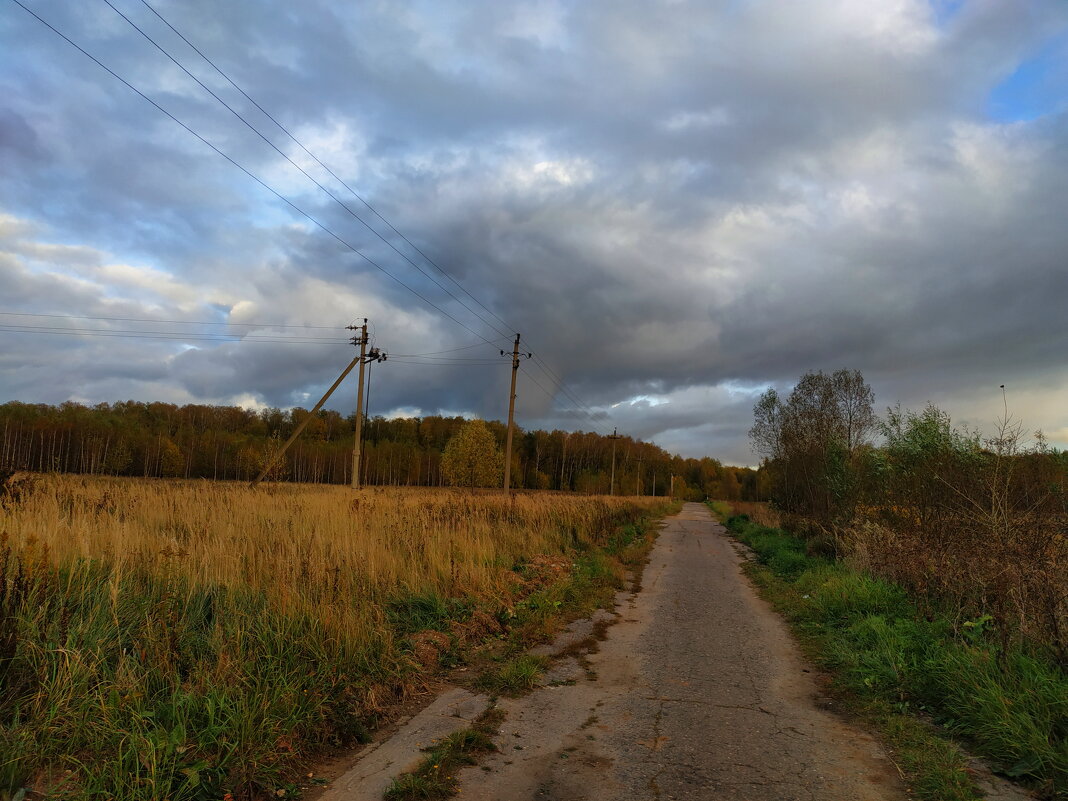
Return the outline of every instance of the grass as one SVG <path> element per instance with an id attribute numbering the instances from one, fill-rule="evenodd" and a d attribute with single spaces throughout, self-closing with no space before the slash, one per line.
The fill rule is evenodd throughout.
<path id="1" fill-rule="evenodd" d="M 535 688 L 539 678 L 547 666 L 548 658 L 529 654 L 523 654 L 510 659 L 499 667 L 487 671 L 479 678 L 478 687 L 495 695 L 518 696 Z"/>
<path id="2" fill-rule="evenodd" d="M 296 796 L 301 765 L 325 749 L 366 739 L 369 729 L 460 644 L 498 632 L 501 623 L 543 631 L 572 602 L 586 603 L 583 587 L 620 569 L 618 559 L 605 554 L 620 528 L 654 511 L 652 500 L 417 489 L 349 491 L 338 487 L 288 485 L 253 491 L 241 484 L 45 476 L 20 499 L 0 504 L 0 798 L 24 790 L 59 798 L 191 801 Z"/>
<path id="3" fill-rule="evenodd" d="M 448 798 L 455 794 L 458 783 L 454 774 L 462 767 L 476 763 L 477 755 L 497 751 L 492 739 L 504 717 L 503 711 L 492 706 L 469 728 L 453 733 L 433 745 L 426 756 L 415 770 L 395 778 L 385 794 L 386 801 L 417 801 Z"/>
<path id="4" fill-rule="evenodd" d="M 832 674 L 835 687 L 853 708 L 878 727 L 906 774 L 915 798 L 964 800 L 978 798 L 964 755 L 942 732 L 961 737 L 973 751 L 989 759 L 1000 773 L 1023 780 L 1046 798 L 1068 799 L 1068 676 L 1053 663 L 1018 649 L 1003 650 L 987 616 L 959 624 L 950 614 L 920 610 L 901 586 L 852 570 L 841 563 L 806 553 L 807 543 L 783 531 L 760 526 L 742 515 L 727 520 L 731 531 L 756 552 L 757 562 L 750 574 L 789 622 L 810 654 Z"/>

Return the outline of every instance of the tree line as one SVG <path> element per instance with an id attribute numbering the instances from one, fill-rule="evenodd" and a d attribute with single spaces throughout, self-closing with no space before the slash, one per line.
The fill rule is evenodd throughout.
<path id="1" fill-rule="evenodd" d="M 167 477 L 249 481 L 256 476 L 268 458 L 309 414 L 304 408 L 252 410 L 230 406 L 124 401 L 88 406 L 73 402 L 51 405 L 10 402 L 0 405 L 0 467 L 11 470 L 48 471 L 162 478 Z M 513 485 L 520 488 L 558 490 L 597 494 L 610 491 L 613 444 L 616 452 L 615 490 L 617 494 L 667 495 L 673 488 L 676 497 L 697 499 L 760 500 L 763 493 L 756 470 L 727 466 L 712 458 L 680 458 L 651 443 L 624 436 L 616 440 L 594 433 L 517 429 L 513 450 Z M 379 416 L 365 420 L 361 479 L 368 485 L 438 486 L 447 483 L 441 462 L 447 445 L 466 423 L 465 418 L 433 416 L 389 419 Z M 300 482 L 346 484 L 351 478 L 355 418 L 323 409 L 316 414 L 273 472 L 272 479 Z M 485 421 L 499 448 L 505 441 L 505 424 Z"/>

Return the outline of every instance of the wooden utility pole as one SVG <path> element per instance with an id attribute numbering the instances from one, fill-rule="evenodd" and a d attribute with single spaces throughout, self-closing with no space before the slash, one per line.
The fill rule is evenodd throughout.
<path id="1" fill-rule="evenodd" d="M 348 330 L 359 330 L 360 334 L 352 339 L 353 344 L 360 346 L 359 363 L 360 367 L 358 379 L 357 401 L 355 415 L 355 432 L 352 462 L 351 485 L 352 489 L 359 489 L 361 481 L 359 471 L 361 448 L 365 363 L 367 340 L 367 320 L 365 317 L 362 326 L 358 329 L 349 325 Z"/>
<path id="2" fill-rule="evenodd" d="M 365 367 L 372 362 L 383 362 L 388 359 L 388 355 L 380 351 L 377 347 L 372 347 L 368 352 L 367 318 L 358 329 L 352 326 L 346 327 L 350 330 L 359 331 L 359 335 L 352 339 L 353 344 L 360 347 L 359 363 L 360 367 L 358 382 L 357 400 L 352 467 L 352 475 L 351 488 L 360 489 L 360 464 L 362 445 L 362 427 L 364 416 L 364 400 L 365 386 L 369 396 L 369 371 L 368 369 L 366 386 L 364 381 Z"/>
<path id="3" fill-rule="evenodd" d="M 289 438 L 280 449 L 271 455 L 259 475 L 250 483 L 250 487 L 254 487 L 259 484 L 278 460 L 288 449 L 297 438 L 306 426 L 315 416 L 329 397 L 362 358 L 357 355 L 343 371 L 332 385 L 320 399 L 305 419 L 298 425 Z"/>
<path id="4" fill-rule="evenodd" d="M 516 387 L 517 373 L 520 363 L 520 358 L 519 348 L 521 336 L 518 332 L 515 336 L 513 352 L 511 353 L 512 363 L 512 372 L 509 399 L 508 422 L 506 437 L 503 487 L 506 492 L 510 489 L 513 433 L 514 423 L 514 407 L 516 396 Z M 530 358 L 532 354 L 527 353 L 524 358 Z M 505 350 L 500 350 L 501 356 L 505 355 Z"/>
<path id="5" fill-rule="evenodd" d="M 560 470 L 558 489 L 563 492 L 564 486 L 564 476 L 566 461 L 566 446 L 570 433 L 565 433 L 562 438 Z"/>
<path id="6" fill-rule="evenodd" d="M 364 412 L 363 416 L 370 422 L 369 414 L 371 375 L 371 363 L 375 360 L 373 359 L 368 362 L 366 374 L 366 379 L 364 399 Z M 362 480 L 365 485 L 368 481 L 369 461 L 363 464 L 363 469 Z"/>
<path id="7" fill-rule="evenodd" d="M 616 442 L 620 437 L 617 432 L 616 428 L 613 429 L 613 434 L 608 438 L 612 440 L 612 455 L 611 468 L 610 491 L 610 495 L 614 495 L 615 472 L 616 462 Z"/>
<path id="8" fill-rule="evenodd" d="M 643 459 L 643 455 L 639 455 L 638 460 L 638 466 L 636 486 L 636 496 L 642 496 L 641 477 L 641 468 Z"/>

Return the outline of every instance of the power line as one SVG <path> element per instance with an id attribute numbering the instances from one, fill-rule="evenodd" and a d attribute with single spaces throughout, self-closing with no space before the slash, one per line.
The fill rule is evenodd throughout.
<path id="1" fill-rule="evenodd" d="M 571 390 L 561 377 L 553 371 L 545 364 L 543 359 L 535 353 L 534 358 L 535 365 L 554 383 L 562 394 L 572 402 L 575 406 L 589 415 L 593 415 L 593 410 L 586 404 L 576 397 L 575 393 Z"/>
<path id="2" fill-rule="evenodd" d="M 324 163 L 281 123 L 255 100 L 225 72 L 164 17 L 146 0 L 140 1 L 172 31 L 284 133 L 292 141 L 342 186 L 430 264 L 473 301 L 508 329 L 513 328 L 491 309 L 471 293 L 400 231 L 372 205 Z M 488 323 L 491 328 L 496 328 Z"/>
<path id="3" fill-rule="evenodd" d="M 308 339 L 295 337 L 286 338 L 252 337 L 228 337 L 224 335 L 182 334 L 178 335 L 162 333 L 140 332 L 113 332 L 97 330 L 91 330 L 32 328 L 18 328 L 0 324 L 0 333 L 47 335 L 61 335 L 81 337 L 90 337 L 152 339 L 180 342 L 261 343 L 275 344 L 326 345 L 336 346 L 349 344 L 348 340 L 331 341 L 324 338 L 312 338 Z"/>
<path id="4" fill-rule="evenodd" d="M 124 329 L 111 329 L 46 326 L 0 323 L 0 328 L 13 328 L 35 330 L 68 331 L 72 333 L 108 333 L 147 334 L 165 336 L 209 338 L 223 340 L 253 340 L 270 339 L 278 341 L 323 342 L 331 344 L 348 343 L 348 338 L 330 337 L 309 337 L 243 333 L 236 334 L 204 332 L 160 331 L 148 331 Z"/>
<path id="5" fill-rule="evenodd" d="M 268 191 L 295 211 L 384 274 L 440 313 L 479 338 L 486 339 L 482 335 L 405 283 L 347 241 L 327 226 L 280 193 L 164 108 L 158 103 L 121 76 L 29 8 L 20 0 L 11 0 L 46 27 L 158 110 Z"/>
<path id="6" fill-rule="evenodd" d="M 513 328 L 491 309 L 480 301 L 398 229 L 365 199 L 312 152 L 280 122 L 266 110 L 209 57 L 204 53 L 146 0 L 140 0 L 149 10 L 267 118 L 305 153 L 430 264 L 453 283 L 456 287 L 508 329 Z M 205 85 L 124 15 L 114 9 L 132 26 L 164 53 L 200 85 L 303 173 L 351 214 L 356 215 L 343 203 L 308 174 Z M 590 408 L 578 398 L 561 377 L 545 365 L 543 360 L 536 356 L 540 369 L 555 382 L 560 390 L 577 408 L 590 414 Z M 485 324 L 503 336 L 508 336 L 456 298 L 452 293 L 447 293 Z M 367 226 L 407 261 L 418 269 L 414 263 L 371 227 Z M 104 0 L 109 6 L 114 7 L 109 0 Z M 367 224 L 357 216 L 361 223 Z"/>
<path id="7" fill-rule="evenodd" d="M 416 354 L 390 354 L 391 358 L 397 357 L 414 356 L 428 356 L 447 353 L 457 352 L 479 347 L 483 347 L 488 343 L 480 342 L 475 344 L 438 351 Z M 508 338 L 502 338 L 489 344 L 496 344 Z"/>
<path id="8" fill-rule="evenodd" d="M 379 232 L 358 215 L 344 202 L 282 150 L 243 116 L 188 69 L 168 51 L 108 0 L 103 0 L 109 7 L 196 83 L 283 158 L 356 220 L 371 232 L 421 274 L 432 282 L 485 325 L 502 336 L 506 335 L 485 319 L 424 270 Z"/>
<path id="9" fill-rule="evenodd" d="M 572 403 L 580 414 L 586 417 L 597 433 L 601 433 L 604 430 L 591 411 L 585 409 L 574 400 L 569 397 Z M 526 368 L 521 366 L 520 368 L 527 377 L 544 393 L 552 400 L 556 397 L 554 393 L 543 386 Z"/>
<path id="10" fill-rule="evenodd" d="M 149 318 L 89 316 L 83 315 L 32 313 L 26 312 L 0 311 L 0 316 L 8 316 L 105 321 L 112 322 L 132 322 L 200 325 L 216 325 L 267 328 L 287 328 L 329 330 L 338 330 L 339 326 L 329 326 L 265 323 L 241 323 L 225 321 L 206 321 L 172 320 Z M 477 343 L 481 345 L 486 343 Z"/>
<path id="11" fill-rule="evenodd" d="M 594 413 L 593 409 L 579 399 L 576 395 L 567 385 L 561 377 L 549 368 L 541 357 L 536 354 L 534 356 L 534 363 L 556 386 L 559 391 L 579 410 L 592 420 L 594 419 Z"/>
<path id="12" fill-rule="evenodd" d="M 326 225 L 287 198 L 114 71 L 28 7 L 20 0 L 11 0 L 58 36 L 120 82 L 310 222 L 441 314 L 490 345 L 494 343 L 413 288 L 355 247 Z M 121 17 L 269 145 L 403 258 L 485 325 L 503 336 L 501 331 L 430 276 L 307 172 L 201 81 L 108 0 L 103 0 Z M 141 0 L 151 11 L 273 122 L 306 153 L 424 258 L 478 305 L 506 327 L 505 321 L 474 296 L 446 271 L 412 242 L 311 152 L 280 123 L 267 112 L 210 59 L 206 56 L 148 3 Z M 539 357 L 538 368 L 556 382 L 559 391 L 581 412 L 593 419 L 588 407 L 577 398 L 560 377 L 548 368 Z M 156 335 L 85 333 L 100 336 L 134 336 L 148 338 L 169 338 Z M 538 387 L 552 399 L 553 395 L 535 380 Z M 16 333 L 28 333 L 24 331 L 10 331 Z M 525 374 L 534 380 L 527 370 Z"/>
<path id="13" fill-rule="evenodd" d="M 547 389 L 532 375 L 525 368 L 521 366 L 520 369 L 531 381 L 533 383 L 551 400 L 555 399 L 555 394 L 551 391 Z"/>
<path id="14" fill-rule="evenodd" d="M 189 339 L 220 341 L 265 341 L 289 343 L 349 344 L 349 338 L 284 336 L 267 334 L 164 331 L 143 331 L 120 329 L 75 328 L 69 327 L 32 325 L 27 323 L 0 323 L 0 331 L 11 333 L 31 333 L 35 332 L 98 335 L 143 335 L 162 338 Z M 337 330 L 337 327 L 257 323 L 232 323 L 213 321 L 166 320 L 152 318 L 106 317 L 82 315 L 67 315 L 0 311 L 0 315 L 39 318 L 50 318 L 112 322 L 116 321 L 148 323 L 225 326 L 234 325 L 267 328 Z M 463 351 L 486 346 L 485 341 L 464 346 L 437 351 L 409 354 L 391 354 L 391 358 L 417 357 L 422 358 L 440 358 L 444 361 L 470 361 L 465 359 L 453 359 L 443 358 L 439 355 Z"/>
<path id="15" fill-rule="evenodd" d="M 428 366 L 468 367 L 487 366 L 498 366 L 502 364 L 500 361 L 493 361 L 460 363 L 445 365 L 437 362 L 427 361 L 399 359 L 395 360 L 390 356 L 390 363 L 405 364 L 411 365 Z"/>

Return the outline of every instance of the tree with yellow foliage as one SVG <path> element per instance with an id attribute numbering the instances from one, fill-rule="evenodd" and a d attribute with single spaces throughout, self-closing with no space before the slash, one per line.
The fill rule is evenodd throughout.
<path id="1" fill-rule="evenodd" d="M 492 433 L 483 420 L 475 420 L 467 421 L 448 442 L 445 448 L 441 465 L 445 479 L 451 486 L 478 487 L 498 487 L 502 485 L 503 456 Z"/>

